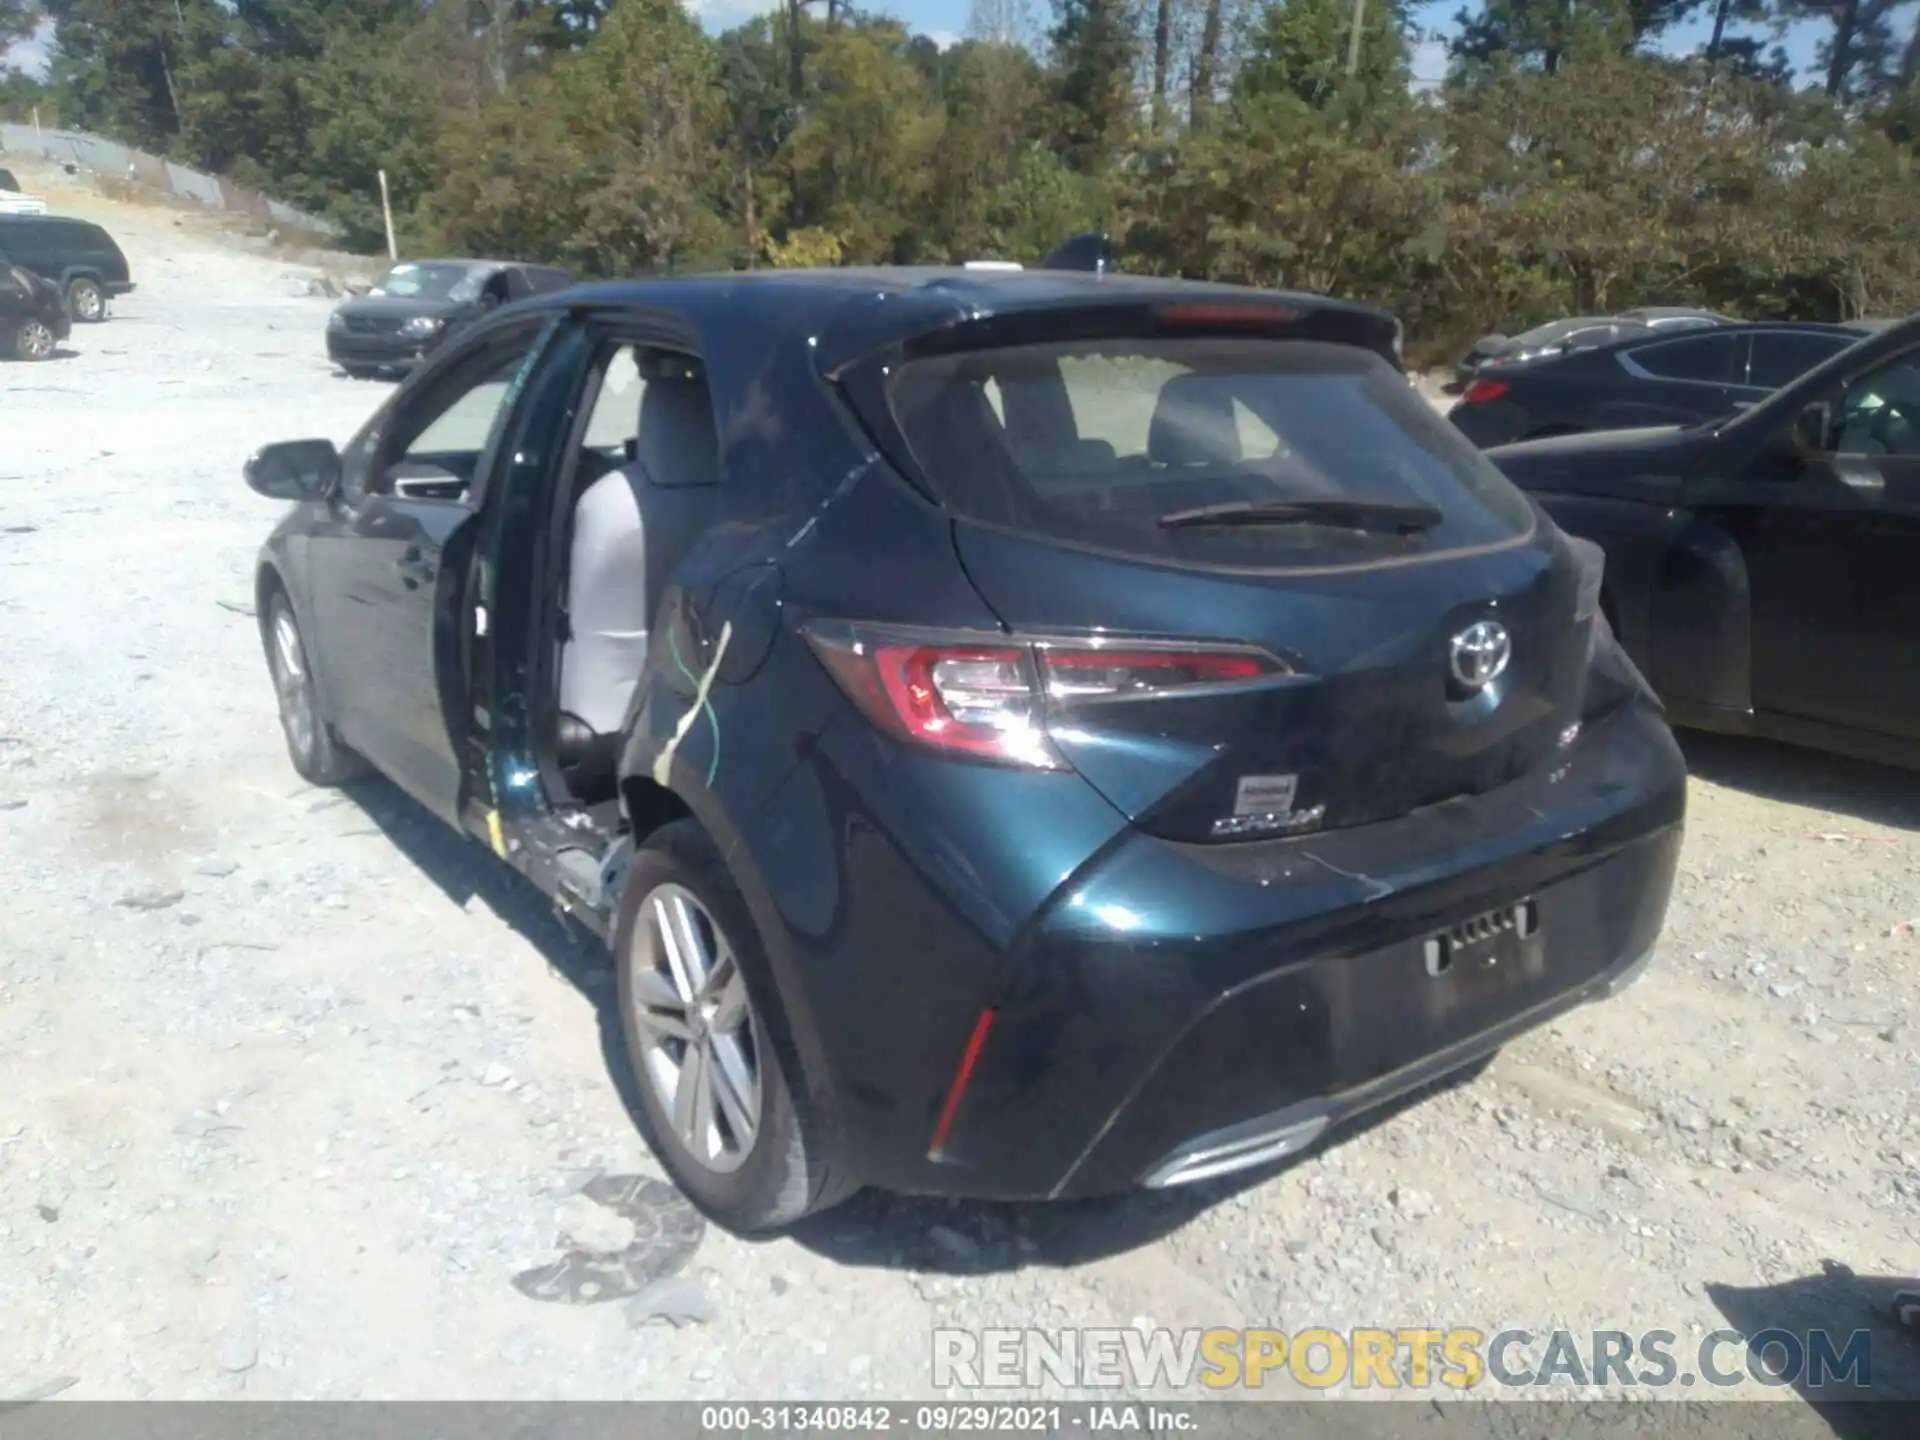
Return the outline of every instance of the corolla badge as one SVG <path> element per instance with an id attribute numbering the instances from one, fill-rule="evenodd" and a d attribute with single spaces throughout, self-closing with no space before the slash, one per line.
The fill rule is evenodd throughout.
<path id="1" fill-rule="evenodd" d="M 1499 677 L 1509 665 L 1512 653 L 1512 639 L 1506 627 L 1495 621 L 1479 621 L 1455 635 L 1451 641 L 1450 670 L 1456 682 L 1469 692 L 1478 692 Z"/>

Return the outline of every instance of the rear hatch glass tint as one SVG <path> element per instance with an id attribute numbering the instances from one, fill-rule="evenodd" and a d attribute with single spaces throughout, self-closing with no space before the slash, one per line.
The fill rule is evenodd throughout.
<path id="1" fill-rule="evenodd" d="M 1239 337 L 1181 337 L 1075 341 L 960 351 L 907 360 L 888 379 L 888 402 L 916 465 L 956 515 L 1038 537 L 1175 563 L 1257 569 L 1356 564 L 1508 544 L 1533 528 L 1527 501 L 1379 355 L 1354 345 Z M 1404 512 L 1426 517 L 1414 524 L 1377 523 Z"/>

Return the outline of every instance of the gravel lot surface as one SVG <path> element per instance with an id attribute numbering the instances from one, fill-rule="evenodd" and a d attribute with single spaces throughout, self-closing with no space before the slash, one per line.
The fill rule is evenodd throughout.
<path id="1" fill-rule="evenodd" d="M 65 1388 L 66 1397 L 913 1397 L 932 1394 L 932 1329 L 995 1326 L 1437 1326 L 1673 1330 L 1684 1370 L 1696 1337 L 1723 1327 L 1871 1328 L 1877 1386 L 1920 1397 L 1920 1342 L 1878 1319 L 1889 1282 L 1920 1273 L 1920 780 L 1766 745 L 1688 740 L 1695 775 L 1685 867 L 1656 969 L 1635 990 L 1516 1043 L 1481 1077 L 1408 1105 L 1275 1175 L 1198 1192 L 1056 1208 L 964 1207 L 867 1194 L 788 1239 L 750 1244 L 698 1225 L 658 1187 L 602 1180 L 599 1202 L 576 1192 L 594 1176 L 658 1177 L 610 1078 L 620 1065 L 604 958 L 569 937 L 530 888 L 380 782 L 338 795 L 303 788 L 285 759 L 251 610 L 253 555 L 279 509 L 243 488 L 239 462 L 258 442 L 313 433 L 344 441 L 385 391 L 329 373 L 309 272 L 218 238 L 201 221 L 55 193 L 114 226 L 141 287 L 51 364 L 0 367 L 0 1012 L 0 1400 Z M 634 1287 L 683 1258 L 677 1277 L 630 1300 Z"/>

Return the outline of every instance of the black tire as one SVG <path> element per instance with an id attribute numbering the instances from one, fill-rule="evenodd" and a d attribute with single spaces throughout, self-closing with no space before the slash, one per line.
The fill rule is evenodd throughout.
<path id="1" fill-rule="evenodd" d="M 88 277 L 83 277 L 72 280 L 67 291 L 68 312 L 77 323 L 99 323 L 107 318 L 107 297 L 98 282 Z"/>
<path id="2" fill-rule="evenodd" d="M 294 769 L 308 783 L 322 787 L 336 787 L 367 773 L 365 760 L 341 742 L 323 712 L 314 681 L 304 637 L 284 590 L 273 589 L 261 626 L 269 668 L 274 681 L 282 731 Z M 299 673 L 289 673 L 286 651 L 281 647 L 289 634 Z M 289 708 L 303 703 L 306 723 L 301 724 Z"/>
<path id="3" fill-rule="evenodd" d="M 769 974 L 764 947 L 746 905 L 713 842 L 697 821 L 683 818 L 654 833 L 635 853 L 622 896 L 613 940 L 621 1021 L 638 1101 L 637 1124 L 669 1175 L 691 1202 L 716 1223 L 739 1234 L 775 1231 L 842 1201 L 859 1188 L 832 1159 L 828 1141 L 797 1074 L 791 1074 L 779 998 L 761 978 Z M 708 938 L 717 933 L 734 956 L 735 971 L 747 990 L 748 1010 L 744 1027 L 753 1041 L 760 1100 L 753 1138 L 728 1170 L 714 1167 L 683 1140 L 649 1063 L 660 1047 L 658 1032 L 644 1029 L 634 996 L 653 960 L 645 945 L 655 918 L 651 900 L 690 897 L 706 915 L 696 922 Z M 677 1090 L 690 1069 L 683 1059 Z"/>
<path id="4" fill-rule="evenodd" d="M 29 319 L 19 323 L 7 344 L 7 353 L 17 360 L 28 362 L 46 361 L 52 358 L 58 345 L 51 328 L 38 319 Z"/>

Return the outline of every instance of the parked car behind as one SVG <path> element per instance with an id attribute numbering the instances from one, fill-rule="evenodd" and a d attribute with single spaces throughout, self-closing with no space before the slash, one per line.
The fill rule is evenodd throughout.
<path id="1" fill-rule="evenodd" d="M 1715 312 L 1689 307 L 1661 306 L 1648 306 L 1620 312 L 1615 318 L 1627 323 L 1643 325 L 1662 334 L 1738 323 L 1730 317 Z"/>
<path id="2" fill-rule="evenodd" d="M 1663 720 L 1598 619 L 1599 552 L 1563 536 L 1406 384 L 1393 316 L 1320 298 L 1134 277 L 954 269 L 763 272 L 594 286 L 505 307 L 450 339 L 391 395 L 342 453 L 324 439 L 265 447 L 247 467 L 254 489 L 294 503 L 260 554 L 257 613 L 293 766 L 313 783 L 338 783 L 367 761 L 530 878 L 612 944 L 640 1123 L 673 1179 L 712 1216 L 741 1230 L 781 1226 L 868 1183 L 905 1191 L 1037 1200 L 1190 1183 L 1292 1154 L 1347 1117 L 1487 1055 L 1510 1038 L 1641 973 L 1661 927 L 1682 839 L 1684 768 Z"/>
<path id="3" fill-rule="evenodd" d="M 0 253 L 0 356 L 27 361 L 52 359 L 59 342 L 67 338 L 71 323 L 59 287 L 20 266 L 11 264 L 4 253 Z"/>
<path id="4" fill-rule="evenodd" d="M 384 271 L 365 295 L 350 298 L 336 308 L 329 319 L 326 338 L 329 359 L 348 375 L 357 378 L 409 370 L 460 329 L 501 304 L 567 288 L 574 283 L 573 276 L 556 268 L 493 260 L 443 259 L 401 262 Z"/>
<path id="5" fill-rule="evenodd" d="M 1607 559 L 1601 607 L 1678 724 L 1768 737 L 1920 768 L 1920 328 L 1919 315 L 1858 340 L 1744 411 L 1704 424 L 1558 437 L 1492 449 L 1486 455 L 1569 530 L 1604 546 Z"/>
<path id="6" fill-rule="evenodd" d="M 1710 312 L 1677 307 L 1648 307 L 1608 316 L 1582 316 L 1553 321 L 1511 337 L 1498 333 L 1481 338 L 1455 366 L 1455 386 L 1466 386 L 1486 367 L 1496 364 L 1510 366 L 1529 363 L 1650 335 L 1731 323 L 1727 318 Z"/>
<path id="7" fill-rule="evenodd" d="M 44 215 L 47 209 L 45 201 L 40 197 L 26 193 L 11 170 L 0 168 L 0 215 Z"/>
<path id="8" fill-rule="evenodd" d="M 58 285 L 70 316 L 77 322 L 94 323 L 108 318 L 110 300 L 135 290 L 124 252 L 106 230 L 93 222 L 63 216 L 0 215 L 0 247 L 16 264 Z"/>
<path id="9" fill-rule="evenodd" d="M 1858 341 L 1866 331 L 1852 326 L 1782 323 L 1722 326 L 1685 335 L 1645 338 L 1538 360 L 1525 366 L 1493 365 L 1483 369 L 1448 413 L 1453 425 L 1481 448 L 1532 438 L 1636 426 L 1699 423 L 1750 405 Z"/>

